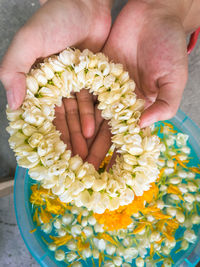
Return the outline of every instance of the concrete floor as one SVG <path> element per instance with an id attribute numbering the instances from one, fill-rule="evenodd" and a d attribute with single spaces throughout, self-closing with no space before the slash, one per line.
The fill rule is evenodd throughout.
<path id="1" fill-rule="evenodd" d="M 29 253 L 23 242 L 18 230 L 14 213 L 13 202 L 13 195 L 8 196 L 0 199 L 0 266 L 23 267 L 31 266 L 36 267 L 38 265 Z M 0 61 L 15 33 L 25 22 L 38 7 L 38 2 L 34 0 L 29 1 L 25 0 L 0 0 Z M 200 69 L 200 41 L 195 49 L 189 57 L 189 78 L 187 86 L 184 93 L 181 105 L 181 109 L 196 122 L 199 127 L 200 125 L 200 99 L 199 95 L 200 85 L 200 77 L 199 73 Z M 13 176 L 16 164 L 13 154 L 9 148 L 7 141 L 8 135 L 5 130 L 7 123 L 5 112 L 6 102 L 6 96 L 2 84 L 0 84 L 0 149 L 0 177 Z M 115 17 L 122 4 L 121 4 L 120 0 L 116 2 L 116 7 L 113 16 Z"/>

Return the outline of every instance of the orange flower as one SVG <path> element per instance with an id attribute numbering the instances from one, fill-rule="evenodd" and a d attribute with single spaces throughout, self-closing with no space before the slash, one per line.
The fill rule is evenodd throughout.
<path id="1" fill-rule="evenodd" d="M 111 243 L 116 246 L 117 246 L 120 244 L 116 242 L 109 234 L 105 233 L 100 234 L 100 232 L 97 236 L 98 239 L 103 239 L 110 242 Z"/>
<path id="2" fill-rule="evenodd" d="M 33 221 L 36 222 L 37 226 L 39 226 L 41 224 L 39 219 L 38 208 L 35 208 L 35 212 L 33 217 Z"/>
<path id="3" fill-rule="evenodd" d="M 176 194 L 180 199 L 184 201 L 183 196 L 182 198 L 181 191 L 177 188 L 179 187 L 170 184 L 167 189 L 167 193 L 170 194 Z"/>
<path id="4" fill-rule="evenodd" d="M 72 236 L 68 234 L 66 234 L 66 235 L 62 237 L 54 236 L 49 235 L 49 236 L 53 241 L 54 239 L 54 242 L 58 247 L 64 245 L 70 240 L 72 239 Z"/>
<path id="5" fill-rule="evenodd" d="M 140 226 L 138 226 L 134 229 L 133 234 L 137 234 L 143 231 L 145 228 L 147 224 L 144 222 L 140 224 L 138 225 Z"/>
<path id="6" fill-rule="evenodd" d="M 79 251 L 83 251 L 82 250 L 87 248 L 91 245 L 90 244 L 89 242 L 82 242 L 81 238 L 79 236 L 78 240 L 77 245 Z"/>
<path id="7" fill-rule="evenodd" d="M 52 218 L 53 218 L 51 214 L 52 213 L 50 213 L 46 211 L 41 207 L 40 210 L 41 208 L 40 216 L 43 223 L 49 223 Z"/>
<path id="8" fill-rule="evenodd" d="M 50 199 L 46 199 L 46 208 L 45 210 L 51 213 L 58 215 L 64 215 L 66 206 L 66 204 L 61 202 L 58 198 L 56 199 L 52 199 L 48 198 Z"/>
<path id="9" fill-rule="evenodd" d="M 189 169 L 194 172 L 198 174 L 200 174 L 200 168 L 196 167 L 190 167 Z"/>

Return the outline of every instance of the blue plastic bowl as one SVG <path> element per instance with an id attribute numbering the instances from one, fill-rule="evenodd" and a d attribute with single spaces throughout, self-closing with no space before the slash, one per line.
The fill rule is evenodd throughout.
<path id="1" fill-rule="evenodd" d="M 14 201 L 16 217 L 18 226 L 22 237 L 27 247 L 32 255 L 41 266 L 56 267 L 58 264 L 53 256 L 52 252 L 48 250 L 47 246 L 44 243 L 41 238 L 41 232 L 37 231 L 31 234 L 30 235 L 30 231 L 35 228 L 32 218 L 31 207 L 29 200 L 30 194 L 30 181 L 27 169 L 22 168 L 17 166 L 15 175 L 14 194 Z M 189 144 L 192 148 L 194 156 L 196 160 L 200 159 L 200 130 L 196 124 L 185 114 L 180 110 L 179 110 L 174 118 L 170 120 L 178 129 L 189 136 Z M 176 253 L 174 259 L 175 263 L 174 266 L 195 266 L 200 260 L 200 227 L 198 230 L 198 235 L 199 237 L 196 243 L 191 245 L 188 250 L 180 255 Z M 66 266 L 65 263 L 60 262 L 59 266 Z"/>

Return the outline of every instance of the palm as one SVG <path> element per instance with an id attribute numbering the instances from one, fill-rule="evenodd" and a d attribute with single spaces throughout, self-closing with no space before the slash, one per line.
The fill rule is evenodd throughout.
<path id="1" fill-rule="evenodd" d="M 111 24 L 110 5 L 111 1 L 91 0 L 86 1 L 74 0 L 48 0 L 36 13 L 16 35 L 3 60 L 0 72 L 1 79 L 7 91 L 8 103 L 12 109 L 18 108 L 22 103 L 26 93 L 25 74 L 28 73 L 31 67 L 37 60 L 59 52 L 67 47 L 72 46 L 81 49 L 87 48 L 95 52 L 100 51 L 104 44 L 109 33 Z M 92 97 L 85 91 L 77 95 L 77 100 L 64 99 L 63 104 L 61 108 L 56 108 L 56 115 L 55 124 L 57 129 L 61 131 L 63 141 L 68 144 L 68 148 L 71 148 L 74 154 L 78 154 L 85 158 L 88 154 L 88 149 L 93 141 L 91 139 L 87 142 L 86 138 L 91 137 L 98 129 L 102 121 L 99 115 L 95 123 L 96 116 Z M 95 163 L 94 156 L 88 158 Z M 100 159 L 98 159 L 95 164 L 97 166 Z"/>
<path id="2" fill-rule="evenodd" d="M 129 1 L 119 15 L 112 29 L 111 33 L 104 50 L 106 54 L 117 62 L 123 63 L 136 82 L 138 95 L 146 100 L 146 108 L 153 103 L 155 103 L 145 111 L 142 118 L 150 123 L 162 119 L 166 119 L 172 116 L 176 111 L 180 102 L 182 92 L 186 82 L 187 76 L 187 58 L 185 36 L 179 21 L 168 17 L 159 12 L 156 9 L 150 10 L 146 4 L 138 1 Z"/>

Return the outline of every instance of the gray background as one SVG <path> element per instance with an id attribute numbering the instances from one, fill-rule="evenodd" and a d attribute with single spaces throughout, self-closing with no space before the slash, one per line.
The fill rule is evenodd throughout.
<path id="1" fill-rule="evenodd" d="M 16 224 L 13 205 L 13 196 L 12 194 L 6 197 L 0 198 L 0 266 L 23 267 L 32 266 L 34 267 L 38 265 L 29 253 L 23 242 Z M 36 0 L 28 1 L 30 0 L 0 0 L 0 60 L 1 60 L 7 48 L 15 33 L 35 11 L 39 6 Z M 196 47 L 189 57 L 189 78 L 183 97 L 181 105 L 181 109 L 196 122 L 199 127 L 200 125 L 200 100 L 199 96 L 200 72 L 200 43 L 199 41 Z M 5 112 L 6 102 L 6 96 L 2 84 L 0 84 L 0 178 L 4 177 L 13 176 L 16 164 L 13 154 L 9 148 L 7 140 L 8 139 L 8 135 L 5 130 L 7 123 Z M 119 0 L 115 4 L 112 14 L 115 17 L 123 2 Z"/>

